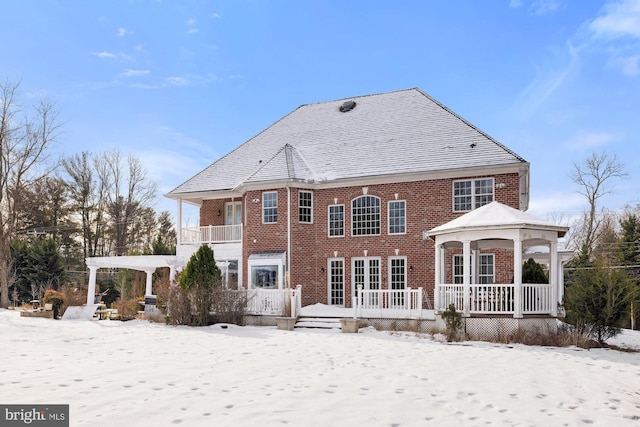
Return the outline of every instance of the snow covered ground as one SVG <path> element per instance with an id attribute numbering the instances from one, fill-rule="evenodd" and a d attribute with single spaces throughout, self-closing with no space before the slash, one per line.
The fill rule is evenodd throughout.
<path id="1" fill-rule="evenodd" d="M 17 312 L 0 309 L 0 404 L 70 404 L 71 426 L 260 426 L 283 425 L 306 426 L 376 426 L 461 425 L 576 426 L 581 425 L 640 426 L 640 354 L 605 349 L 551 348 L 471 342 L 448 344 L 432 340 L 429 335 L 379 332 L 367 329 L 355 334 L 315 331 L 282 331 L 272 327 L 211 326 L 202 328 L 174 327 L 142 321 L 59 321 L 37 318 L 21 318 Z M 640 349 L 640 332 L 626 331 L 610 343 Z"/>

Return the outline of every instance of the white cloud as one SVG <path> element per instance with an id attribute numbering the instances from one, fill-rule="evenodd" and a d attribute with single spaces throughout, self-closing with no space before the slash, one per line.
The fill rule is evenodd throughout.
<path id="1" fill-rule="evenodd" d="M 622 70 L 623 74 L 630 76 L 635 76 L 640 74 L 640 68 L 639 64 L 640 60 L 640 54 L 636 54 L 631 56 L 618 58 L 617 61 L 619 63 Z"/>
<path id="2" fill-rule="evenodd" d="M 560 2 L 556 0 L 537 0 L 532 2 L 530 9 L 534 15 L 542 15 L 548 13 L 554 12 L 556 10 L 560 7 Z"/>
<path id="3" fill-rule="evenodd" d="M 218 13 L 213 13 L 209 16 L 212 18 L 217 19 L 215 18 L 219 18 L 222 16 Z"/>
<path id="4" fill-rule="evenodd" d="M 627 36 L 635 38 L 640 38 L 640 1 L 636 0 L 622 0 L 622 1 L 610 3 L 606 5 L 602 9 L 604 13 L 593 20 L 589 25 L 590 30 L 594 33 L 596 37 L 602 37 L 612 39 Z"/>
<path id="5" fill-rule="evenodd" d="M 97 56 L 104 59 L 105 58 L 112 58 L 116 56 L 113 53 L 105 51 L 101 51 L 103 52 L 91 52 L 90 51 L 91 55 Z"/>
<path id="6" fill-rule="evenodd" d="M 584 196 L 580 195 L 575 191 L 556 191 L 552 193 L 546 193 L 542 195 L 536 195 L 532 194 L 529 205 L 528 213 L 541 219 L 554 222 L 561 225 L 567 225 L 581 215 L 585 206 Z"/>
<path id="7" fill-rule="evenodd" d="M 117 29 L 116 35 L 119 37 L 123 37 L 127 35 L 133 34 L 133 31 L 126 30 L 125 28 L 121 27 Z"/>
<path id="8" fill-rule="evenodd" d="M 568 144 L 570 147 L 577 148 L 590 148 L 601 147 L 614 142 L 619 139 L 619 135 L 613 133 L 601 132 L 585 132 L 583 131 L 578 133 L 579 134 L 572 138 L 571 139 Z"/>
<path id="9" fill-rule="evenodd" d="M 185 86 L 188 84 L 188 80 L 185 78 L 176 76 L 166 77 L 165 81 L 168 85 L 177 86 Z"/>
<path id="10" fill-rule="evenodd" d="M 522 6 L 523 4 L 522 0 L 511 0 L 509 6 L 511 8 L 518 8 Z"/>
<path id="11" fill-rule="evenodd" d="M 199 33 L 199 29 L 195 28 L 190 28 L 187 32 L 187 34 L 194 34 Z"/>
<path id="12" fill-rule="evenodd" d="M 144 76 L 150 74 L 150 70 L 138 70 L 128 69 L 126 70 L 120 74 L 120 77 L 128 78 L 131 77 L 139 77 Z"/>
<path id="13" fill-rule="evenodd" d="M 578 49 L 568 42 L 566 50 L 559 50 L 555 52 L 556 60 L 559 64 L 553 63 L 549 65 L 540 66 L 536 66 L 536 75 L 532 82 L 520 93 L 511 110 L 518 115 L 525 117 L 529 116 L 538 110 L 546 101 L 551 96 L 575 73 L 579 66 Z"/>

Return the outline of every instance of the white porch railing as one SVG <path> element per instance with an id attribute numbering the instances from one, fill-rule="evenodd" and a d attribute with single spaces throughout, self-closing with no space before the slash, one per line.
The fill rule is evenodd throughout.
<path id="1" fill-rule="evenodd" d="M 357 291 L 357 295 L 354 299 L 354 318 L 364 317 L 379 318 L 401 318 L 417 319 L 422 318 L 423 289 L 420 287 L 416 289 L 408 288 L 400 290 L 363 290 L 360 285 Z"/>
<path id="2" fill-rule="evenodd" d="M 257 315 L 270 315 L 290 317 L 297 317 L 300 312 L 301 306 L 301 286 L 297 286 L 296 289 L 276 289 L 272 290 L 254 289 L 247 291 L 247 313 Z"/>
<path id="3" fill-rule="evenodd" d="M 237 225 L 210 226 L 192 227 L 183 227 L 181 230 L 182 243 L 187 244 L 215 243 L 236 242 L 242 242 L 242 224 Z"/>
<path id="4" fill-rule="evenodd" d="M 469 289 L 469 312 L 473 314 L 516 314 L 515 284 L 470 284 Z M 552 286 L 548 284 L 521 284 L 521 314 L 553 314 Z M 464 311 L 464 286 L 459 284 L 439 284 L 438 289 L 438 298 L 436 302 L 436 310 L 444 310 L 452 303 L 456 310 L 462 312 Z"/>

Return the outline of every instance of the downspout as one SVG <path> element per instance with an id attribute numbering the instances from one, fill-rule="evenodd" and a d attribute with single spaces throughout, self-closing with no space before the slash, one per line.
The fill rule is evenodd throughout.
<path id="1" fill-rule="evenodd" d="M 287 287 L 291 287 L 291 226 L 291 193 L 289 185 L 286 185 L 287 191 L 287 270 L 286 274 L 288 275 L 289 279 L 286 283 Z"/>

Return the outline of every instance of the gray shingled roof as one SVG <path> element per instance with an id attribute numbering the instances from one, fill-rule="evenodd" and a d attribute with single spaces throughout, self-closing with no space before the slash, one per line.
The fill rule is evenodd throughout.
<path id="1" fill-rule="evenodd" d="M 413 89 L 356 97 L 301 106 L 173 190 L 166 196 L 178 198 L 182 194 L 234 189 L 241 184 L 283 179 L 294 179 L 317 182 L 403 173 L 434 172 L 454 168 L 482 167 L 526 163 L 524 159 L 490 137 L 418 89 Z M 343 113 L 338 110 L 346 100 L 353 100 L 357 104 L 354 110 Z"/>

